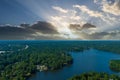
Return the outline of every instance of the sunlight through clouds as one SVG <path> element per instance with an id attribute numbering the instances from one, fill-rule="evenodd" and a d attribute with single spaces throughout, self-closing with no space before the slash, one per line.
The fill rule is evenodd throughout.
<path id="1" fill-rule="evenodd" d="M 86 2 L 83 1 L 69 0 L 74 2 L 56 0 L 33 0 L 14 0 L 23 7 L 27 9 L 30 13 L 31 14 L 33 14 L 37 16 L 37 20 L 35 21 L 36 23 L 25 24 L 18 26 L 24 28 L 23 32 L 28 36 L 27 39 L 50 39 L 48 38 L 57 39 L 98 39 L 110 39 L 110 37 L 114 37 L 112 39 L 116 36 L 116 37 L 120 35 L 119 30 L 120 32 L 120 0 L 94 0 L 88 1 L 86 0 Z M 27 28 L 28 33 L 29 34 L 25 33 L 25 32 Z M 9 27 L 13 29 L 13 26 L 12 25 Z M 115 34 L 115 36 L 112 35 Z M 115 31 L 118 30 L 117 32 Z M 33 38 L 30 37 L 35 37 Z M 27 14 L 29 14 L 28 12 Z M 79 3 L 80 2 L 82 3 Z M 90 3 L 87 3 L 88 2 Z M 32 18 L 31 19 L 32 21 Z M 43 21 L 40 21 L 41 20 Z"/>

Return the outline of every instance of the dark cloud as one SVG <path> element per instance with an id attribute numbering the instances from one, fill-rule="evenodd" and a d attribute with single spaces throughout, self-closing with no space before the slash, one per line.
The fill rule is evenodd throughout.
<path id="1" fill-rule="evenodd" d="M 80 30 L 92 28 L 96 28 L 96 26 L 89 23 L 87 23 L 82 26 L 79 24 L 70 24 L 69 28 L 72 30 L 76 31 L 80 31 Z"/>
<path id="2" fill-rule="evenodd" d="M 92 24 L 88 23 L 87 23 L 83 25 L 82 28 L 83 29 L 94 28 L 96 28 L 96 26 Z"/>
<path id="3" fill-rule="evenodd" d="M 109 33 L 105 32 L 96 32 L 94 33 L 89 35 L 91 39 L 102 39 L 104 36 L 109 35 L 111 35 Z"/>
<path id="4" fill-rule="evenodd" d="M 27 37 L 30 37 L 34 32 L 31 30 L 26 29 L 18 27 L 12 26 L 0 26 L 0 39 L 23 39 Z"/>
<path id="5" fill-rule="evenodd" d="M 81 28 L 80 24 L 70 24 L 69 28 L 72 30 L 80 30 Z"/>
<path id="6" fill-rule="evenodd" d="M 3 34 L 10 35 L 16 34 L 19 35 L 31 33 L 33 33 L 33 31 L 25 29 L 25 28 L 18 27 L 12 26 L 1 26 L 0 29 L 0 34 L 3 35 Z"/>
<path id="7" fill-rule="evenodd" d="M 24 28 L 32 30 L 38 32 L 45 34 L 58 34 L 58 33 L 54 26 L 50 23 L 42 21 L 40 21 L 36 22 L 36 23 L 31 25 L 29 24 L 21 24 L 20 26 Z"/>
<path id="8" fill-rule="evenodd" d="M 88 36 L 92 39 L 108 39 L 108 35 L 110 39 L 111 39 L 116 36 L 119 35 L 120 35 L 120 31 L 113 31 L 111 32 L 96 32 L 92 34 L 91 34 Z"/>
<path id="9" fill-rule="evenodd" d="M 30 28 L 38 31 L 45 34 L 58 34 L 58 32 L 57 31 L 53 25 L 47 22 L 38 21 L 37 23 L 30 26 Z"/>
<path id="10" fill-rule="evenodd" d="M 82 32 L 80 33 L 76 33 L 79 34 L 80 38 L 82 37 L 82 39 L 95 40 L 100 40 L 111 39 L 115 39 L 119 40 L 120 38 L 120 31 L 115 31 L 111 32 L 95 32 L 91 34 Z"/>
<path id="11" fill-rule="evenodd" d="M 54 26 L 47 22 L 42 22 L 40 21 L 38 22 L 37 23 L 32 25 L 28 24 L 21 24 L 19 27 L 10 25 L 8 26 L 5 25 L 1 26 L 0 27 L 0 38 L 1 40 L 5 40 L 8 39 L 6 40 L 10 39 L 8 40 L 15 39 L 49 39 L 47 38 L 52 39 L 55 37 L 51 35 L 58 34 L 59 34 L 55 28 Z M 49 34 L 49 36 L 43 36 L 46 35 Z M 41 34 L 37 34 L 37 32 L 39 33 Z"/>

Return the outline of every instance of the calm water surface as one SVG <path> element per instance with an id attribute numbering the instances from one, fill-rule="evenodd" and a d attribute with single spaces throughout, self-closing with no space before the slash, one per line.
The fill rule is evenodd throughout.
<path id="1" fill-rule="evenodd" d="M 49 72 L 51 71 L 45 72 L 37 72 L 37 74 L 36 74 L 29 79 L 32 80 L 66 80 L 72 76 L 75 75 L 80 74 L 84 72 L 88 72 L 92 71 L 99 72 L 105 72 L 111 74 L 115 74 L 120 75 L 120 73 L 118 73 L 114 72 L 109 69 L 109 61 L 113 59 L 120 59 L 120 55 L 118 54 L 116 54 L 108 52 L 101 51 L 93 49 L 89 49 L 91 50 L 86 50 L 83 52 L 75 53 L 77 52 L 72 52 L 70 53 L 72 56 L 74 60 L 74 62 L 71 66 L 65 67 L 62 69 L 57 71 Z"/>

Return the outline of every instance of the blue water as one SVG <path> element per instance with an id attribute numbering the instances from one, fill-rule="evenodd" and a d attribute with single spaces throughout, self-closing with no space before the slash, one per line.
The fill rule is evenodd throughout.
<path id="1" fill-rule="evenodd" d="M 89 49 L 91 50 L 86 50 L 82 52 L 76 53 L 78 52 L 70 52 L 70 53 L 72 56 L 74 60 L 73 64 L 71 66 L 65 67 L 63 69 L 56 71 L 41 72 L 37 72 L 35 75 L 30 78 L 30 80 L 66 80 L 72 76 L 74 75 L 81 74 L 81 73 L 93 71 L 98 72 L 105 72 L 111 74 L 115 74 L 120 75 L 120 73 L 118 73 L 114 72 L 109 69 L 109 61 L 113 59 L 119 59 L 120 61 L 120 54 L 116 54 L 108 52 L 101 51 L 93 49 Z"/>

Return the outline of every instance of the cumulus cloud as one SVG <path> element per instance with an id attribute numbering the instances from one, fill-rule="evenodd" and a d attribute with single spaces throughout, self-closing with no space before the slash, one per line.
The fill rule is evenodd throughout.
<path id="1" fill-rule="evenodd" d="M 67 21 L 69 23 L 78 23 L 78 21 L 82 23 L 83 22 L 82 17 L 82 16 L 77 15 L 77 13 L 78 11 L 71 9 L 65 9 L 58 6 L 54 6 L 56 7 L 52 6 L 53 9 L 59 12 L 57 13 L 56 17 L 55 15 L 53 16 L 51 16 L 52 21 L 53 20 L 60 21 L 64 20 L 66 22 Z M 60 9 L 55 9 L 55 8 L 59 8 Z M 61 14 L 58 13 L 61 12 Z M 50 21 L 51 21 L 51 20 L 50 19 Z"/>
<path id="2" fill-rule="evenodd" d="M 101 5 L 102 11 L 112 14 L 118 16 L 120 16 L 120 0 L 94 0 L 94 3 Z"/>
<path id="3" fill-rule="evenodd" d="M 86 21 L 88 21 L 92 19 L 93 22 L 95 23 L 97 23 L 97 26 L 102 26 L 105 27 L 104 25 L 109 26 L 109 27 L 119 23 L 120 19 L 118 19 L 118 17 L 115 16 L 112 16 L 112 15 L 106 13 L 100 10 L 97 11 L 96 10 L 92 10 L 88 8 L 86 5 L 73 5 L 74 8 L 78 8 L 80 10 L 80 12 L 78 11 L 77 12 L 81 13 L 81 14 L 84 14 L 84 15 L 82 15 L 82 16 L 87 16 L 83 18 L 84 21 L 84 18 L 86 18 Z M 97 0 L 93 2 L 97 2 Z M 99 25 L 99 23 L 103 23 Z M 85 15 L 86 13 L 87 15 Z M 105 24 L 103 25 L 103 24 Z M 81 16 L 81 15 L 80 16 Z"/>
<path id="4" fill-rule="evenodd" d="M 103 2 L 102 10 L 105 12 L 107 12 L 114 15 L 119 16 L 120 16 L 120 0 L 116 0 L 113 4 L 109 4 L 106 0 L 106 2 Z"/>
<path id="5" fill-rule="evenodd" d="M 78 8 L 83 12 L 89 14 L 89 16 L 94 17 L 102 17 L 103 16 L 102 13 L 98 12 L 99 11 L 95 11 L 88 9 L 85 5 L 79 6 L 81 5 L 73 5 L 74 8 Z"/>
<path id="6" fill-rule="evenodd" d="M 119 3 L 119 0 L 112 1 L 110 0 L 94 0 L 94 3 L 97 4 L 97 9 L 88 8 L 90 7 L 86 5 L 74 4 L 73 3 L 72 8 L 68 8 L 66 9 L 59 7 L 61 6 L 55 6 L 58 7 L 64 10 L 68 10 L 67 11 L 65 14 L 64 12 L 60 14 L 59 13 L 61 11 L 59 11 L 55 9 L 55 10 L 59 12 L 57 14 L 52 15 L 50 19 L 50 21 L 57 26 L 57 28 L 60 33 L 64 33 L 70 35 L 75 35 L 78 36 L 74 38 L 76 38 L 83 37 L 81 38 L 88 39 L 95 39 L 94 34 L 92 37 L 92 33 L 106 32 L 111 30 L 113 31 L 118 29 L 120 22 L 119 24 L 120 20 L 120 16 L 119 15 L 115 15 L 111 13 L 104 11 L 103 10 L 104 5 L 105 7 L 105 3 L 110 6 L 116 5 L 116 6 L 118 10 L 120 8 L 118 7 L 117 7 Z M 101 34 L 101 35 L 96 36 L 96 38 L 99 37 L 98 39 L 103 39 L 103 37 L 107 39 L 109 37 L 104 37 L 107 35 L 107 36 L 109 35 L 113 36 L 111 34 L 106 34 L 105 36 Z M 110 9 L 110 11 L 114 11 L 116 8 L 114 7 L 115 9 L 114 10 Z M 119 10 L 118 14 L 120 12 Z M 87 24 L 86 24 L 84 23 L 89 23 Z M 108 8 L 107 10 L 109 10 Z M 92 24 L 88 24 L 90 23 Z M 82 28 L 83 26 L 83 30 Z M 118 32 L 117 34 L 119 34 Z"/>

